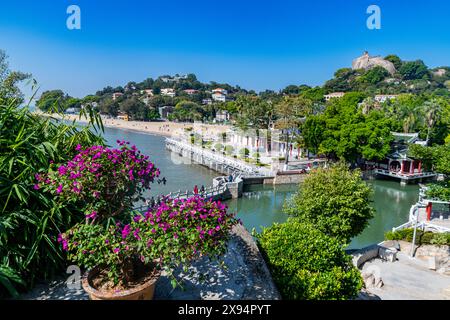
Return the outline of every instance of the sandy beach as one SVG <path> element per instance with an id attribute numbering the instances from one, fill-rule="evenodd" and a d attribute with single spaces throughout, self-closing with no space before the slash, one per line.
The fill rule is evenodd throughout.
<path id="1" fill-rule="evenodd" d="M 135 131 L 171 137 L 181 136 L 185 131 L 185 129 L 192 128 L 196 132 L 201 132 L 206 136 L 216 136 L 229 130 L 231 126 L 225 125 L 204 124 L 198 123 L 182 123 L 166 121 L 155 122 L 133 121 L 128 121 L 117 119 L 102 117 L 103 124 L 105 127 L 122 129 Z M 53 114 L 49 116 L 57 118 L 62 118 L 69 121 L 73 121 L 74 120 L 81 123 L 86 123 L 87 119 L 82 117 L 81 120 L 78 115 L 65 115 L 62 117 L 58 114 Z"/>

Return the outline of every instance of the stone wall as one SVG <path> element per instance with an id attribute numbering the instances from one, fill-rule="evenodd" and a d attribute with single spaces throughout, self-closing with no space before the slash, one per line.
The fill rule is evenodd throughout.
<path id="1" fill-rule="evenodd" d="M 277 173 L 273 181 L 274 186 L 275 185 L 282 184 L 298 184 L 304 182 L 304 181 L 308 175 L 307 174 L 293 173 Z"/>

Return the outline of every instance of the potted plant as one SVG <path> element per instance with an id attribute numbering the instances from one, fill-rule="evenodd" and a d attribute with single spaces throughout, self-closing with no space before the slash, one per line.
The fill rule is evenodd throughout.
<path id="1" fill-rule="evenodd" d="M 58 239 L 69 260 L 87 269 L 83 282 L 83 287 L 89 294 L 91 299 L 109 300 L 114 299 L 152 299 L 156 282 L 162 270 L 170 277 L 174 286 L 178 284 L 172 273 L 173 268 L 182 265 L 185 269 L 195 259 L 205 255 L 216 258 L 225 253 L 231 227 L 238 222 L 222 203 L 205 200 L 199 197 L 181 200 L 165 198 L 158 204 L 143 213 L 132 211 L 135 201 L 142 199 L 142 194 L 159 175 L 159 170 L 135 146 L 129 147 L 128 143 L 119 140 L 120 149 L 112 149 L 101 146 L 95 146 L 84 149 L 77 147 L 78 153 L 73 160 L 64 165 L 52 166 L 48 173 L 37 175 L 39 188 L 52 193 L 59 201 L 70 202 L 83 208 L 85 219 L 69 230 L 59 235 Z"/>

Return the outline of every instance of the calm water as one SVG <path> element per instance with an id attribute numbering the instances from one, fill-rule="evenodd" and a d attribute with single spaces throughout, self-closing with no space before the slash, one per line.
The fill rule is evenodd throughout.
<path id="1" fill-rule="evenodd" d="M 116 146 L 116 139 L 124 139 L 134 144 L 145 154 L 149 155 L 151 159 L 161 171 L 161 176 L 166 177 L 167 181 L 166 185 L 159 185 L 155 183 L 151 191 L 146 196 L 152 195 L 165 194 L 173 191 L 191 189 L 196 185 L 203 185 L 208 186 L 212 184 L 212 180 L 218 173 L 196 164 L 182 163 L 187 161 L 179 158 L 173 159 L 170 153 L 166 150 L 163 137 L 118 129 L 105 128 L 105 137 L 111 146 Z M 398 182 L 377 180 L 368 182 L 374 187 L 374 199 L 373 203 L 376 213 L 369 226 L 363 233 L 352 241 L 350 248 L 359 248 L 371 244 L 382 241 L 384 233 L 394 227 L 406 222 L 410 208 L 418 199 L 418 186 L 401 186 Z M 237 212 L 237 216 L 241 219 L 249 231 L 255 228 L 259 231 L 262 226 L 268 226 L 275 222 L 284 222 L 287 217 L 281 211 L 284 201 L 295 193 L 299 186 L 294 185 L 268 186 L 258 185 L 245 187 L 243 198 L 228 201 L 230 210 Z"/>

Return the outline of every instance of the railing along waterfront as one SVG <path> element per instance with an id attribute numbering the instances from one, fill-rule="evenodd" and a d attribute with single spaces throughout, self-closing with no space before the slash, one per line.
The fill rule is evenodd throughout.
<path id="1" fill-rule="evenodd" d="M 242 177 L 270 177 L 274 176 L 273 172 L 265 168 L 257 168 L 234 159 L 231 159 L 227 157 L 199 147 L 180 141 L 170 138 L 166 138 L 166 145 L 170 150 L 175 151 L 187 151 L 193 153 L 217 164 L 230 168 L 231 171 L 236 174 L 241 174 Z M 172 150 L 176 148 L 179 150 Z"/>
<path id="2" fill-rule="evenodd" d="M 184 191 L 179 190 L 175 192 L 171 192 L 165 195 L 160 195 L 152 198 L 156 204 L 163 199 L 185 199 L 196 196 L 199 196 L 206 199 L 212 198 L 220 195 L 225 192 L 227 188 L 226 184 L 222 184 L 217 186 L 208 186 L 204 191 L 200 190 L 196 193 L 192 190 L 193 191 L 188 190 Z M 152 205 L 152 203 L 148 203 L 148 204 L 140 206 L 134 208 L 135 211 L 144 212 L 148 210 Z"/>

